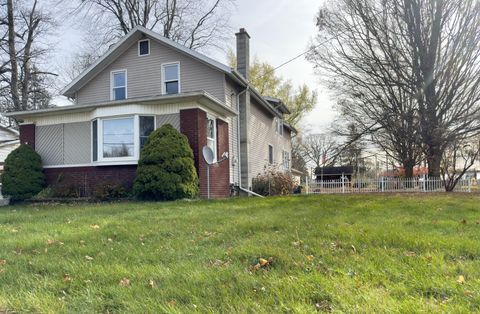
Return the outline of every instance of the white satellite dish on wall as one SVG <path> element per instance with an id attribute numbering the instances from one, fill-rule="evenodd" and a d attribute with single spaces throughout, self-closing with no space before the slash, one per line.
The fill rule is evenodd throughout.
<path id="1" fill-rule="evenodd" d="M 204 159 L 208 165 L 212 165 L 214 162 L 214 154 L 211 148 L 207 146 L 204 146 L 202 150 L 203 157 Z"/>

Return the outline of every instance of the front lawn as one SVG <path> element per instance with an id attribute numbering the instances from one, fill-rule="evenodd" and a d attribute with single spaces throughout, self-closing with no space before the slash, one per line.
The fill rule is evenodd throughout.
<path id="1" fill-rule="evenodd" d="M 480 312 L 480 197 L 473 195 L 451 195 L 375 195 L 288 197 L 264 199 L 251 198 L 234 200 L 155 203 L 136 202 L 111 204 L 41 205 L 0 207 L 0 312 L 117 312 L 140 313 L 182 312 L 312 312 L 316 311 L 353 312 Z"/>

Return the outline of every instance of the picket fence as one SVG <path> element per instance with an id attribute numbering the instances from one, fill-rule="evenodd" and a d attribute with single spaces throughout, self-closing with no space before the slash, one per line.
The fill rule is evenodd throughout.
<path id="1" fill-rule="evenodd" d="M 369 178 L 360 178 L 349 180 L 345 178 L 337 180 L 310 180 L 306 187 L 307 194 L 322 194 L 345 193 L 382 193 L 411 192 L 409 193 L 422 192 L 428 193 L 435 192 L 445 192 L 444 181 L 440 178 L 435 178 L 431 177 L 427 178 L 393 178 L 389 177 Z M 471 192 L 471 181 L 468 179 L 460 179 L 453 192 Z"/>

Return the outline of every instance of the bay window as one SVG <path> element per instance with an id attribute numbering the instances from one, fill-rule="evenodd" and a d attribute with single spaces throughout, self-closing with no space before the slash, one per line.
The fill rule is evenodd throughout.
<path id="1" fill-rule="evenodd" d="M 117 71 L 113 71 L 111 74 L 111 100 L 122 100 L 127 98 L 127 75 L 126 70 L 121 70 Z"/>
<path id="2" fill-rule="evenodd" d="M 180 93 L 180 65 L 177 61 L 176 63 L 162 64 L 162 94 L 176 94 Z"/>
<path id="3" fill-rule="evenodd" d="M 102 120 L 103 128 L 103 158 L 133 157 L 134 155 L 135 144 L 134 137 L 134 117 L 128 117 L 130 118 L 106 119 Z"/>
<path id="4" fill-rule="evenodd" d="M 216 121 L 215 117 L 207 116 L 207 146 L 213 151 L 214 161 L 218 160 L 217 159 L 217 134 L 216 125 Z"/>
<path id="5" fill-rule="evenodd" d="M 140 152 L 147 140 L 149 135 L 155 130 L 155 116 L 143 116 L 133 115 L 131 116 L 104 118 L 99 118 L 92 121 L 92 161 L 101 163 L 106 162 L 121 162 L 126 161 L 133 162 L 139 159 Z"/>
<path id="6" fill-rule="evenodd" d="M 154 131 L 155 125 L 155 121 L 154 116 L 140 116 L 139 119 L 139 133 L 140 139 L 139 137 L 140 146 L 140 150 L 143 148 L 150 134 Z"/>

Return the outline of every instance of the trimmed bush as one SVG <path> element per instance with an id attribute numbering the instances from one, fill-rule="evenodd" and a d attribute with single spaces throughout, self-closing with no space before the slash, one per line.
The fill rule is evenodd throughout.
<path id="1" fill-rule="evenodd" d="M 186 137 L 170 125 L 167 124 L 152 132 L 141 152 L 140 158 L 137 170 L 137 176 L 135 180 L 133 189 L 136 196 L 141 199 L 160 200 L 173 200 L 185 198 L 195 198 L 198 194 L 198 179 L 193 158 L 193 153 L 189 145 Z"/>
<path id="2" fill-rule="evenodd" d="M 44 176 L 42 170 L 41 158 L 29 145 L 21 144 L 18 148 L 12 151 L 7 157 L 5 161 L 4 170 L 1 177 L 2 183 L 2 194 L 6 196 L 10 196 L 12 201 L 19 201 L 31 198 L 42 190 L 44 183 Z"/>

